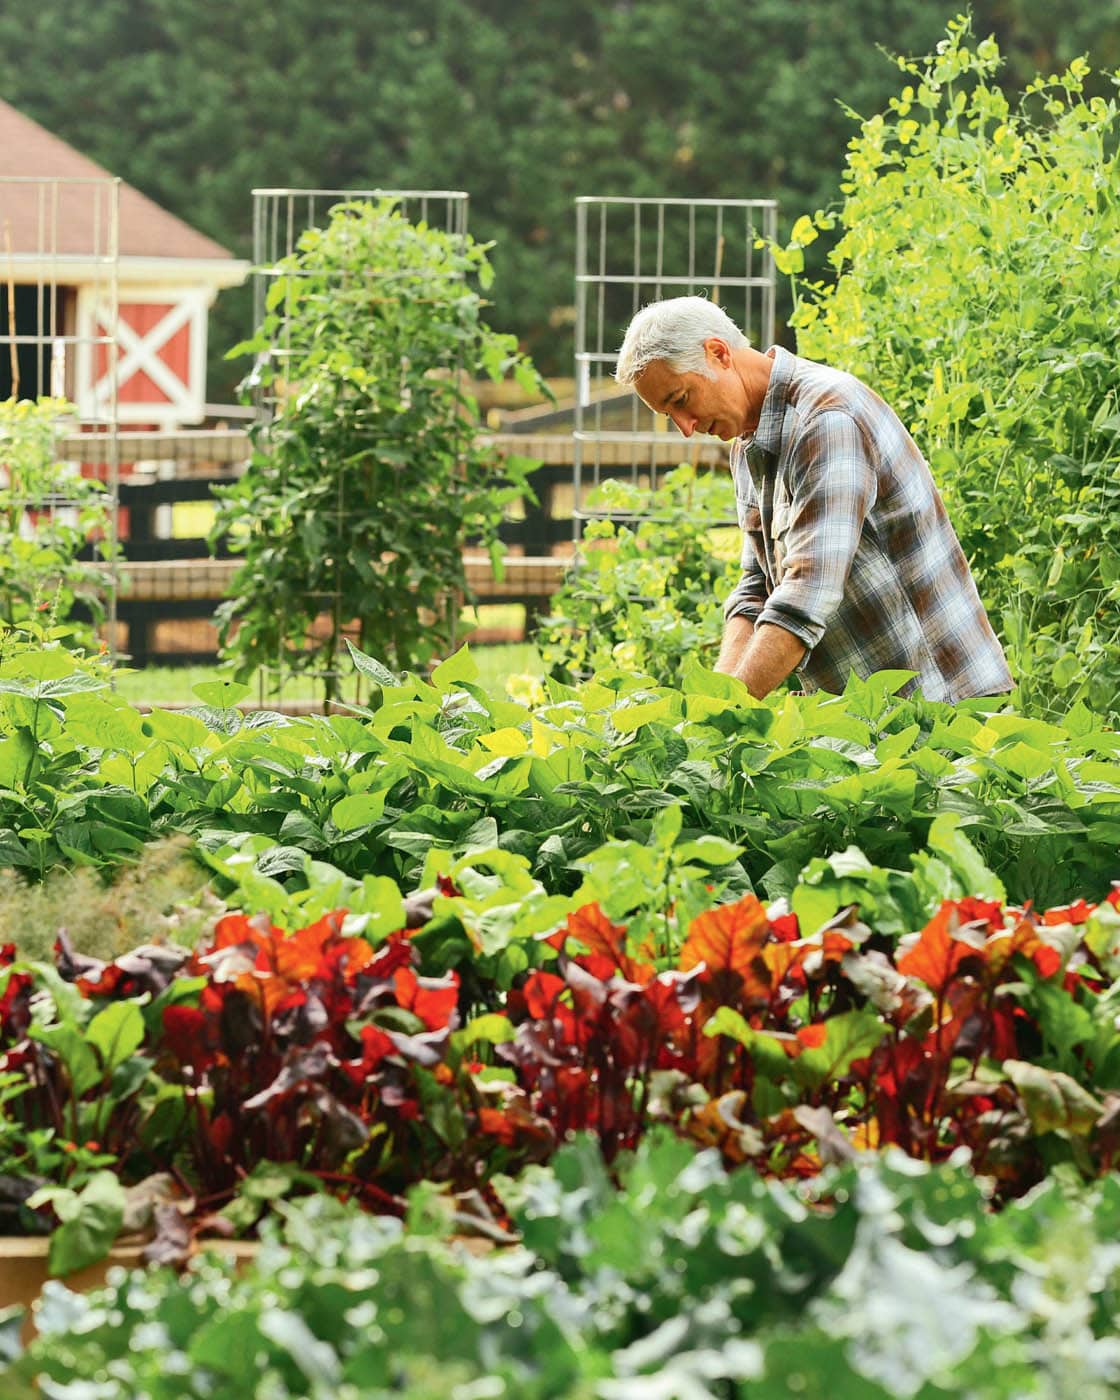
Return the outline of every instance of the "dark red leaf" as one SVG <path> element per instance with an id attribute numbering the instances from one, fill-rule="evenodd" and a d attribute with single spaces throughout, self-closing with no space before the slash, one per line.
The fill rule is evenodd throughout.
<path id="1" fill-rule="evenodd" d="M 393 983 L 398 1005 L 418 1016 L 429 1030 L 440 1030 L 450 1025 L 456 1019 L 459 981 L 457 974 L 453 972 L 439 979 L 419 977 L 410 967 L 401 967 L 393 975 Z"/>
<path id="2" fill-rule="evenodd" d="M 6 987 L 0 997 L 0 1034 L 11 1044 L 23 1039 L 31 1022 L 30 1000 L 33 987 L 33 978 L 30 974 L 15 972 L 8 975 Z"/>
<path id="3" fill-rule="evenodd" d="M 363 1078 L 372 1074 L 378 1067 L 383 1059 L 394 1052 L 394 1046 L 388 1035 L 377 1025 L 367 1025 L 361 1029 L 362 1057 L 360 1063 Z"/>
<path id="4" fill-rule="evenodd" d="M 214 1054 L 207 1044 L 208 1017 L 199 1009 L 184 1005 L 172 1005 L 163 1008 L 162 1017 L 165 1044 L 180 1064 L 202 1070 L 214 1063 Z"/>
<path id="5" fill-rule="evenodd" d="M 223 1112 L 212 1119 L 209 1124 L 208 1138 L 211 1148 L 218 1154 L 224 1157 L 228 1153 L 233 1137 L 233 1122 L 229 1115 Z"/>
<path id="6" fill-rule="evenodd" d="M 562 978 L 552 973 L 540 971 L 532 974 L 523 987 L 522 992 L 529 1015 L 535 1020 L 550 1018 L 554 1013 L 555 1005 L 567 986 Z"/>
<path id="7" fill-rule="evenodd" d="M 996 1008 L 991 1014 L 990 1048 L 989 1053 L 991 1057 L 999 1060 L 1019 1058 L 1019 1050 L 1015 1027 L 1015 1019 L 1011 1013 L 1002 1008 Z"/>
<path id="8" fill-rule="evenodd" d="M 365 975 L 375 978 L 389 978 L 400 968 L 410 966 L 414 959 L 415 951 L 405 931 L 399 931 L 390 935 L 386 942 L 378 947 L 373 958 L 363 970 Z"/>

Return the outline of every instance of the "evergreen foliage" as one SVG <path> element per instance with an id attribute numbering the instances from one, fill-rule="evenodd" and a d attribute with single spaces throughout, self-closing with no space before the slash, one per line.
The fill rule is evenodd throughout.
<path id="1" fill-rule="evenodd" d="M 495 244 L 497 323 L 517 332 L 548 372 L 568 369 L 574 196 L 583 193 L 777 198 L 788 212 L 829 202 L 850 130 L 840 102 L 863 114 L 882 109 L 893 87 L 892 66 L 875 47 L 916 54 L 930 50 L 956 7 L 919 0 L 867 0 L 858 14 L 832 0 L 756 0 L 748 9 L 698 0 L 686 12 L 665 0 L 603 4 L 547 0 L 528 11 L 493 0 L 419 0 L 405 7 L 377 0 L 357 7 L 339 0 L 274 0 L 269 5 L 167 0 L 42 0 L 31 13 L 21 6 L 0 12 L 0 96 L 242 256 L 250 256 L 252 186 L 461 188 L 471 192 L 472 231 Z M 1100 69 L 1120 63 L 1116 0 L 1075 0 L 1060 9 L 1032 0 L 976 0 L 976 33 L 994 32 L 1009 60 L 1006 81 L 1017 85 L 1086 51 Z M 244 291 L 225 294 L 215 312 L 211 395 L 226 398 L 236 377 L 219 357 L 250 323 Z"/>

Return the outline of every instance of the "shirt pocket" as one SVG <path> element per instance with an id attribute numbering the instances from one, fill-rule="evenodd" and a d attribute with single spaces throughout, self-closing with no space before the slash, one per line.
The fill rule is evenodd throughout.
<path id="1" fill-rule="evenodd" d="M 750 527 L 749 523 L 753 515 L 756 522 L 755 528 L 761 528 L 757 522 L 759 518 L 759 511 L 749 479 L 735 472 L 733 476 L 736 499 L 736 512 L 740 529 L 746 532 Z"/>
<path id="2" fill-rule="evenodd" d="M 757 503 L 751 501 L 740 509 L 740 524 L 744 535 L 759 566 L 765 574 L 769 577 L 769 567 L 761 512 Z"/>

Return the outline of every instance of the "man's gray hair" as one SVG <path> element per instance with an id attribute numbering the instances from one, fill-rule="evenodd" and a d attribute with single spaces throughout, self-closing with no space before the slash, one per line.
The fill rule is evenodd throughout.
<path id="1" fill-rule="evenodd" d="M 750 344 L 749 340 L 720 307 L 708 299 L 697 296 L 686 296 L 659 301 L 646 306 L 631 320 L 618 355 L 614 377 L 620 385 L 629 386 L 655 360 L 664 360 L 677 372 L 695 372 L 710 378 L 715 377 L 706 360 L 703 342 L 714 336 L 724 339 L 733 350 Z"/>

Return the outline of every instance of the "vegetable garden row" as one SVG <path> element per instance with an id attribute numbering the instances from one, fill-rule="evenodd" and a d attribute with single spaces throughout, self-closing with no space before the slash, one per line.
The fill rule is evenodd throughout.
<path id="1" fill-rule="evenodd" d="M 727 516 L 726 483 L 680 468 L 655 495 L 647 523 L 589 526 L 585 560 L 537 635 L 551 680 L 511 677 L 500 696 L 482 688 L 466 648 L 417 678 L 448 634 L 419 615 L 455 588 L 465 527 L 490 540 L 524 483 L 524 462 L 498 482 L 482 456 L 461 474 L 462 413 L 474 410 L 442 363 L 536 380 L 511 338 L 491 333 L 459 274 L 487 277 L 484 254 L 408 228 L 390 211 L 348 207 L 283 270 L 250 351 L 285 343 L 284 381 L 298 387 L 260 438 L 223 523 L 251 521 L 226 643 L 245 673 L 282 651 L 300 668 L 331 570 L 331 691 L 364 701 L 307 719 L 240 712 L 244 685 L 203 684 L 191 711 L 140 713 L 116 696 L 106 667 L 65 650 L 41 581 L 10 604 L 0 651 L 0 1231 L 43 1238 L 62 1279 L 124 1237 L 143 1238 L 150 1265 L 85 1296 L 48 1283 L 29 1344 L 21 1310 L 0 1311 L 0 1398 L 300 1400 L 784 1397 L 1100 1400 L 1120 1393 L 1120 763 L 1116 671 L 1120 648 L 1120 464 L 1114 262 L 1120 247 L 1114 83 L 1081 60 L 1031 84 L 1015 107 L 996 83 L 999 48 L 958 19 L 926 60 L 900 60 L 905 86 L 851 141 L 839 207 L 799 218 L 774 260 L 794 280 L 799 351 L 856 373 L 898 407 L 928 456 L 1017 679 L 1016 704 L 897 699 L 904 673 L 851 680 L 843 696 L 750 693 L 699 663 L 714 652 L 729 565 L 710 522 Z M 801 283 L 807 245 L 833 231 L 832 282 Z M 339 688 L 332 658 L 346 630 L 394 665 L 352 649 L 357 682 Z M 236 1235 L 261 1244 L 241 1272 L 199 1244 Z M 608 483 L 600 505 L 623 517 L 647 505 Z M 439 268 L 439 303 L 413 294 L 423 268 Z M 8 446 L 40 432 L 33 414 L 14 414 Z M 55 582 L 61 565 L 19 542 L 21 551 Z"/>
<path id="2" fill-rule="evenodd" d="M 0 1396 L 611 1396 L 948 1395 L 1111 1395 L 1117 1386 L 1114 1156 L 1120 1142 L 1120 740 L 1081 706 L 1049 724 L 980 701 L 952 707 L 895 697 L 899 674 L 852 681 L 843 697 L 782 695 L 757 703 L 739 683 L 691 665 L 675 688 L 617 669 L 580 685 L 511 680 L 503 697 L 480 690 L 466 648 L 421 681 L 354 652 L 368 704 L 331 716 L 242 715 L 237 685 L 205 686 L 193 711 L 141 714 L 115 696 L 102 667 L 58 648 L 11 645 L 0 667 L 0 853 L 39 890 L 65 891 L 81 865 L 105 878 L 176 834 L 209 870 L 194 941 L 95 942 L 35 926 L 9 928 L 0 971 L 0 1212 L 6 1233 L 50 1233 L 50 1264 L 61 1275 L 102 1255 L 123 1230 L 145 1229 L 153 1262 L 180 1264 L 205 1236 L 262 1233 L 269 1241 L 246 1274 L 214 1261 L 120 1278 L 85 1300 L 50 1287 L 26 1353 L 8 1316 Z M 494 1252 L 474 1259 L 446 1235 L 489 1240 Z"/>

